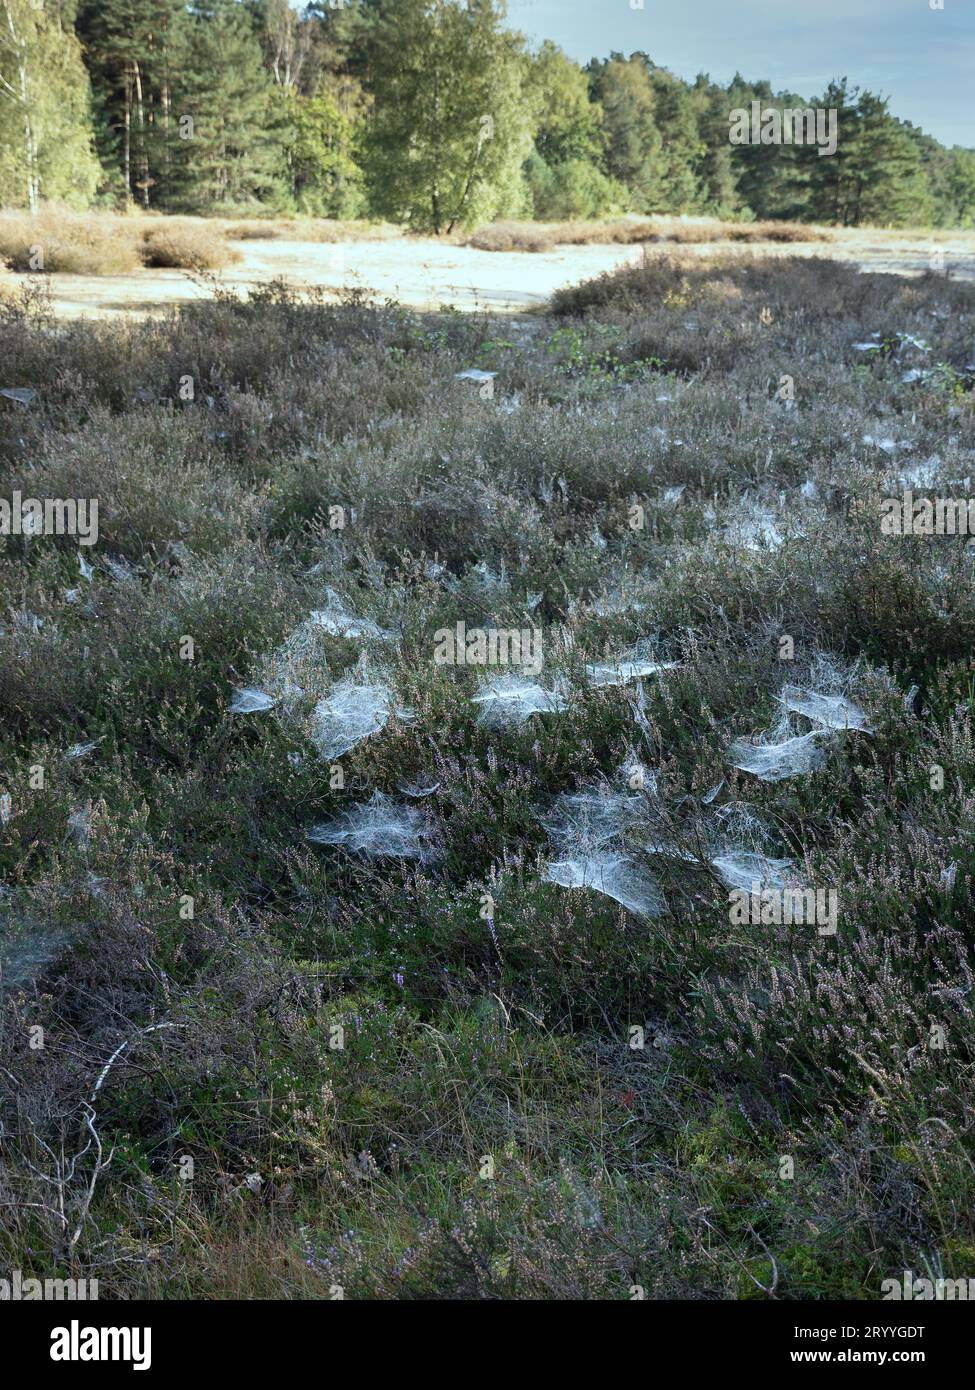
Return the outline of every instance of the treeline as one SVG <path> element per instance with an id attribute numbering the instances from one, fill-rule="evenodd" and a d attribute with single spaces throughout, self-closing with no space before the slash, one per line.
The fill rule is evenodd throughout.
<path id="1" fill-rule="evenodd" d="M 975 220 L 975 151 L 944 146 L 890 113 L 886 99 L 838 80 L 817 97 L 786 93 L 737 77 L 723 88 L 702 75 L 688 84 L 640 53 L 592 61 L 582 70 L 551 42 L 531 53 L 520 36 L 503 27 L 504 7 L 495 0 L 325 0 L 298 11 L 281 0 L 0 0 L 0 204 L 29 208 L 44 200 L 189 212 L 238 212 L 257 207 L 332 217 L 381 216 L 435 233 L 500 216 L 561 220 L 631 212 L 712 214 L 726 218 L 787 218 L 844 224 L 971 226 Z M 729 114 L 755 102 L 782 110 L 810 106 L 838 111 L 837 153 L 820 157 L 815 146 L 729 143 Z"/>

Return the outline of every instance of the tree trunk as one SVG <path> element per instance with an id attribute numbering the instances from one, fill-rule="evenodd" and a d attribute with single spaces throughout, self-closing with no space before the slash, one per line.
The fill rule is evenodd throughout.
<path id="1" fill-rule="evenodd" d="M 39 183 L 36 167 L 36 154 L 29 110 L 25 107 L 24 115 L 25 135 L 25 149 L 28 205 L 31 215 L 36 216 L 38 211 L 39 195 Z"/>
<path id="2" fill-rule="evenodd" d="M 434 173 L 431 194 L 432 211 L 435 235 L 439 236 L 441 229 L 441 215 L 439 193 L 439 174 L 442 167 L 441 153 L 439 68 L 435 68 L 433 74 L 433 119 L 434 141 Z"/>
<path id="3" fill-rule="evenodd" d="M 38 211 L 39 193 L 39 182 L 36 169 L 36 153 L 29 109 L 25 106 L 24 116 L 25 132 L 25 146 L 28 204 L 31 215 L 36 216 Z"/>
<path id="4" fill-rule="evenodd" d="M 450 235 L 456 222 L 462 214 L 470 192 L 483 142 L 483 132 L 479 132 L 479 136 L 469 170 L 464 189 L 458 206 L 447 227 L 447 235 Z"/>
<path id="5" fill-rule="evenodd" d="M 133 73 L 136 96 L 136 104 L 140 152 L 139 158 L 141 191 L 143 206 L 147 208 L 149 201 L 149 162 L 146 141 L 145 116 L 141 71 L 137 60 L 133 60 Z"/>
<path id="6" fill-rule="evenodd" d="M 162 158 L 164 174 L 164 184 L 168 185 L 171 174 L 171 152 L 170 148 L 171 134 L 171 123 L 170 118 L 171 98 L 167 75 L 164 79 L 161 94 L 161 100 L 163 116 L 163 135 Z"/>
<path id="7" fill-rule="evenodd" d="M 124 178 L 127 197 L 131 198 L 132 194 L 131 173 L 131 75 L 127 66 L 125 73 L 124 82 L 124 121 L 123 158 Z"/>

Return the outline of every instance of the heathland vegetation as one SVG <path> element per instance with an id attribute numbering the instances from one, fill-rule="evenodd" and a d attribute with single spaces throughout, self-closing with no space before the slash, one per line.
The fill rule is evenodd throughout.
<path id="1" fill-rule="evenodd" d="M 823 93 L 796 95 L 739 76 L 723 87 L 703 75 L 684 82 L 641 52 L 594 59 L 582 69 L 550 41 L 533 50 L 503 23 L 503 6 L 492 0 L 323 0 L 299 10 L 280 0 L 0 0 L 0 206 L 34 208 L 44 201 L 88 207 L 194 213 L 293 212 L 328 218 L 382 218 L 436 235 L 500 218 L 564 221 L 637 213 L 709 214 L 728 219 L 787 219 L 845 224 L 971 226 L 975 212 L 975 151 L 943 146 L 890 111 L 887 100 L 838 78 Z M 814 145 L 730 143 L 729 114 L 752 106 L 780 111 L 812 106 L 837 111 L 837 153 L 822 159 Z"/>
<path id="2" fill-rule="evenodd" d="M 18 365 L 0 400 L 4 496 L 99 499 L 97 546 L 66 535 L 9 535 L 0 554 L 0 1041 L 0 1269 L 99 1278 L 102 1296 L 457 1298 L 875 1298 L 904 1272 L 965 1279 L 975 1262 L 975 1025 L 972 970 L 974 569 L 966 535 L 887 534 L 884 497 L 972 494 L 973 288 L 934 274 L 904 281 L 809 258 L 760 259 L 748 253 L 706 263 L 675 252 L 559 295 L 551 313 L 515 320 L 296 298 L 272 285 L 243 302 L 225 293 L 150 323 L 51 324 L 32 281 L 0 313 L 0 360 Z M 477 644 L 529 633 L 532 671 L 479 665 Z M 782 911 L 784 881 L 830 906 L 819 921 Z M 444 664 L 444 639 L 461 625 L 473 647 Z M 758 882 L 760 914 L 733 905 Z"/>
<path id="3" fill-rule="evenodd" d="M 486 249 L 542 249 L 554 240 L 695 240 L 714 231 L 652 214 L 717 214 L 727 240 L 819 241 L 846 236 L 813 223 L 972 226 L 974 154 L 944 148 L 841 80 L 811 101 L 838 111 L 838 147 L 731 144 L 728 109 L 806 104 L 763 83 L 682 81 L 639 53 L 577 65 L 551 43 L 531 52 L 490 1 L 375 0 L 294 10 L 283 0 L 0 0 L 0 383 L 0 1278 L 98 1279 L 101 1298 L 875 1299 L 919 1273 L 941 1288 L 975 1269 L 975 929 L 975 569 L 970 535 L 920 519 L 975 517 L 975 291 L 937 263 L 912 280 L 860 272 L 812 254 L 665 248 L 519 317 L 416 311 L 347 288 L 334 303 L 276 280 L 241 294 L 212 278 L 209 297 L 145 320 L 58 322 L 38 271 L 229 265 L 248 236 L 378 237 L 430 232 Z"/>

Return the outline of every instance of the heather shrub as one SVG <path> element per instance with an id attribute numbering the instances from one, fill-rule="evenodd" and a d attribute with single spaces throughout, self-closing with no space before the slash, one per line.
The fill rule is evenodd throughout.
<path id="1" fill-rule="evenodd" d="M 905 490 L 967 496 L 975 449 L 966 363 L 975 313 L 972 288 L 933 276 L 901 281 L 804 256 L 764 258 L 747 251 L 706 260 L 676 253 L 560 293 L 551 312 L 511 319 L 299 298 L 282 283 L 197 303 L 143 324 L 55 323 L 34 289 L 0 301 L 0 352 L 21 395 L 0 397 L 0 495 L 98 499 L 97 543 L 69 534 L 0 536 L 0 1202 L 0 1264 L 97 1276 L 113 1296 L 376 1298 L 628 1299 L 635 1284 L 650 1298 L 878 1298 L 880 1279 L 929 1259 L 966 1278 L 975 1236 L 966 1131 L 971 1106 L 973 588 L 967 536 L 884 534 L 880 504 Z M 755 873 L 837 893 L 835 933 L 811 923 L 733 919 L 730 884 Z M 539 635 L 538 667 L 436 656 L 457 627 Z M 45 1198 L 62 1144 L 70 1160 L 90 1119 L 111 1164 L 79 1156 L 61 1217 Z M 775 763 L 794 742 L 818 756 Z"/>

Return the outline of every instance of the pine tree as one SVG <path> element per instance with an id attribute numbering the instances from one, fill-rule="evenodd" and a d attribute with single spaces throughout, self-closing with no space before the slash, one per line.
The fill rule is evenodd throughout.
<path id="1" fill-rule="evenodd" d="M 699 75 L 692 91 L 699 141 L 699 152 L 695 172 L 699 187 L 703 211 L 725 218 L 735 215 L 741 206 L 729 135 L 729 106 L 727 94 L 703 75 Z"/>
<path id="2" fill-rule="evenodd" d="M 888 101 L 864 91 L 858 101 L 859 131 L 858 161 L 851 213 L 852 225 L 871 224 L 901 226 L 928 222 L 932 216 L 933 206 L 921 162 L 920 151 L 908 128 L 889 114 Z"/>
<path id="3" fill-rule="evenodd" d="M 813 147 L 804 151 L 809 174 L 809 214 L 815 219 L 852 227 L 868 223 L 876 225 L 903 225 L 931 220 L 933 206 L 918 147 L 908 128 L 889 114 L 887 101 L 867 91 L 849 90 L 846 79 L 832 84 L 817 104 L 838 112 L 838 143 L 835 155 L 819 156 Z"/>
<path id="4" fill-rule="evenodd" d="M 288 199 L 285 148 L 287 137 L 287 111 L 263 65 L 261 49 L 251 18 L 235 0 L 202 0 L 193 8 L 185 34 L 182 69 L 173 95 L 173 117 L 178 133 L 172 147 L 172 204 L 188 210 L 209 211 L 238 208 L 257 203 L 280 207 Z"/>
<path id="5" fill-rule="evenodd" d="M 656 102 L 646 65 L 637 54 L 628 59 L 615 52 L 607 61 L 589 63 L 588 70 L 593 98 L 602 107 L 604 139 L 604 165 L 606 172 L 629 190 L 633 211 L 644 212 L 661 210 L 665 201 L 662 179 L 662 141 L 655 113 Z"/>
<path id="6" fill-rule="evenodd" d="M 111 186 L 122 201 L 136 200 L 146 207 L 165 200 L 169 178 L 172 144 L 176 134 L 172 108 L 173 92 L 181 64 L 187 11 L 181 0 L 84 0 L 77 22 L 99 108 L 97 135 L 99 152 Z"/>
<path id="7" fill-rule="evenodd" d="M 767 145 L 757 143 L 732 145 L 732 166 L 740 202 L 759 219 L 802 218 L 808 198 L 808 166 L 803 148 L 784 143 Z M 808 104 L 802 97 L 786 93 L 775 93 L 768 82 L 749 83 L 737 73 L 727 89 L 727 111 L 743 110 L 751 114 L 753 102 L 758 102 L 761 111 L 804 109 Z"/>
<path id="8" fill-rule="evenodd" d="M 656 122 L 661 142 L 660 179 L 662 205 L 668 211 L 681 213 L 696 211 L 702 204 L 700 188 L 695 171 L 701 157 L 702 149 L 692 98 L 686 85 L 672 74 L 650 64 Z"/>
<path id="9" fill-rule="evenodd" d="M 846 77 L 831 83 L 822 97 L 811 104 L 837 113 L 837 149 L 833 155 L 820 156 L 815 148 L 805 149 L 804 160 L 809 174 L 807 213 L 813 220 L 852 226 L 861 178 L 861 128 L 856 89 L 850 92 Z"/>

